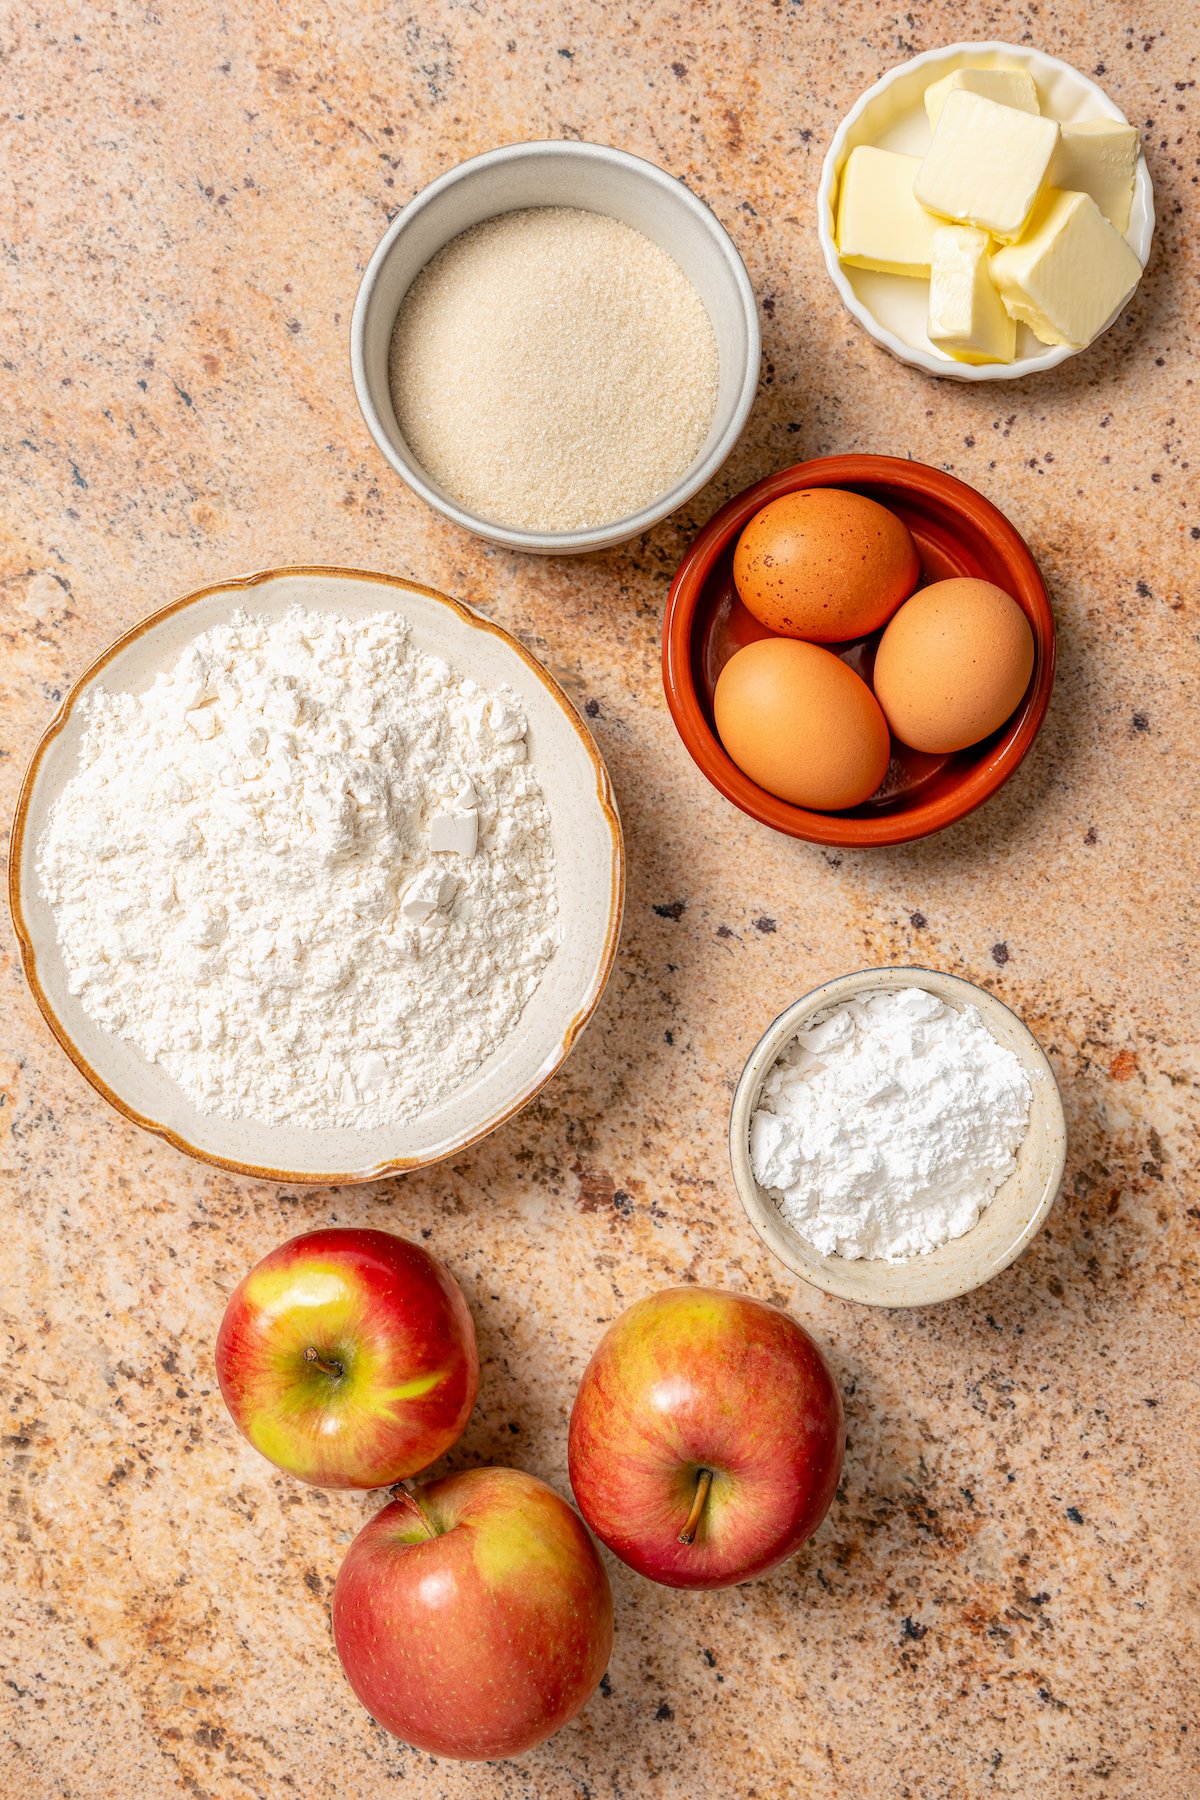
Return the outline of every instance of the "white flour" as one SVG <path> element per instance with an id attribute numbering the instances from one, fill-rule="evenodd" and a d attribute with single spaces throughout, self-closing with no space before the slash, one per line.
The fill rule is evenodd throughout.
<path id="1" fill-rule="evenodd" d="M 410 643 L 406 622 L 390 613 L 359 620 L 296 608 L 274 622 L 244 614 L 203 634 L 141 696 L 98 690 L 86 701 L 80 767 L 56 803 L 39 849 L 39 875 L 55 916 L 71 989 L 97 1024 L 128 1039 L 164 1068 L 200 1110 L 274 1124 L 372 1127 L 409 1118 L 443 1100 L 512 1031 L 559 940 L 549 812 L 526 758 L 525 723 L 511 694 L 491 695 Z"/>
<path id="2" fill-rule="evenodd" d="M 966 1232 L 1015 1166 L 1015 1155 L 1027 1128 L 1032 1093 L 1017 1056 L 994 1040 L 975 1007 L 955 1011 L 927 990 L 913 987 L 845 1003 L 798 1037 L 768 1076 L 751 1123 L 750 1149 L 755 1178 L 778 1198 L 782 1214 L 821 1253 L 896 1262 L 934 1248 Z"/>

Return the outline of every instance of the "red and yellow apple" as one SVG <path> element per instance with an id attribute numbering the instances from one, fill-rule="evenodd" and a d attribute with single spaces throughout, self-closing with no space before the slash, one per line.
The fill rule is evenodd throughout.
<path id="1" fill-rule="evenodd" d="M 569 1475 L 579 1509 L 595 1534 L 634 1570 L 665 1585 L 694 1589 L 721 1588 L 761 1575 L 791 1556 L 821 1523 L 839 1482 L 844 1448 L 844 1415 L 838 1390 L 817 1345 L 788 1313 L 751 1297 L 696 1286 L 664 1291 L 635 1303 L 612 1324 L 592 1356 L 575 1400 L 569 1431 Z"/>
<path id="2" fill-rule="evenodd" d="M 347 1553 L 333 1592 L 332 1623 L 336 1648 L 355 1694 L 377 1722 L 412 1746 L 435 1755 L 478 1760 L 518 1756 L 554 1733 L 584 1706 L 606 1670 L 612 1642 L 612 1600 L 607 1575 L 593 1542 L 572 1508 L 548 1485 L 527 1474 L 503 1467 L 458 1473 L 398 1495 L 360 1531 Z"/>
<path id="3" fill-rule="evenodd" d="M 474 1323 L 460 1287 L 447 1270 L 423 1248 L 390 1232 L 363 1228 L 327 1228 L 293 1238 L 260 1261 L 239 1284 L 228 1302 L 215 1347 L 220 1390 L 236 1425 L 274 1465 L 316 1486 L 367 1489 L 391 1484 L 429 1466 L 459 1438 L 477 1397 L 479 1375 Z"/>

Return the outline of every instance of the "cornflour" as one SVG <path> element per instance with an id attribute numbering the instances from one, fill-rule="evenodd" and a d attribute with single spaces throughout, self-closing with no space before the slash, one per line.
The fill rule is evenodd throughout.
<path id="1" fill-rule="evenodd" d="M 751 1162 L 757 1181 L 775 1194 L 783 1215 L 821 1253 L 900 1262 L 966 1233 L 1012 1170 L 1028 1124 L 1032 1092 L 1018 1058 L 993 1038 L 974 1006 L 957 1011 L 924 989 L 912 987 L 843 1003 L 798 1036 L 767 1077 L 750 1129 Z"/>
<path id="2" fill-rule="evenodd" d="M 412 644 L 406 622 L 390 613 L 359 620 L 297 608 L 274 620 L 242 614 L 198 637 L 143 695 L 97 689 L 84 703 L 81 764 L 56 803 L 39 847 L 39 877 L 53 909 L 70 985 L 91 1017 L 162 1066 L 199 1110 L 274 1124 L 371 1127 L 407 1119 L 443 1100 L 513 1030 L 556 947 L 558 913 L 548 810 L 527 757 L 526 724 L 511 693 L 491 694 Z"/>

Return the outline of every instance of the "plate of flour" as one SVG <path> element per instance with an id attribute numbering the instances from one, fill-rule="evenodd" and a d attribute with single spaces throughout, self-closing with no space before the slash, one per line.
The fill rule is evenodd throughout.
<path id="1" fill-rule="evenodd" d="M 9 894 L 28 981 L 52 1030 L 86 1078 L 126 1116 L 200 1158 L 241 1172 L 285 1181 L 351 1181 L 403 1171 L 456 1153 L 514 1114 L 561 1064 L 598 1002 L 616 953 L 623 897 L 623 845 L 609 778 L 590 734 L 550 675 L 504 630 L 457 602 L 404 580 L 340 569 L 287 569 L 232 581 L 169 606 L 123 636 L 75 685 L 38 747 L 22 788 L 14 831 Z"/>

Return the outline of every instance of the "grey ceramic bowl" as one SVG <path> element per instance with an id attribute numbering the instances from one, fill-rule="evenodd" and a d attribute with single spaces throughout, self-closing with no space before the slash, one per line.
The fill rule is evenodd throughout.
<path id="1" fill-rule="evenodd" d="M 1060 1093 L 1049 1063 L 1029 1029 L 997 997 L 961 978 L 920 968 L 886 968 L 859 972 L 830 981 L 799 999 L 772 1023 L 750 1056 L 735 1092 L 730 1125 L 730 1156 L 736 1188 L 750 1220 L 774 1254 L 798 1276 L 831 1294 L 880 1307 L 918 1306 L 952 1299 L 980 1286 L 1022 1254 L 1041 1227 L 1059 1190 L 1065 1161 L 1066 1130 Z M 787 1045 L 821 1014 L 851 998 L 913 986 L 926 989 L 957 1009 L 974 1005 L 994 1038 L 1017 1055 L 1031 1084 L 1032 1102 L 1028 1130 L 1017 1154 L 1015 1173 L 996 1193 L 970 1231 L 930 1252 L 899 1263 L 824 1255 L 803 1239 L 785 1219 L 772 1195 L 755 1181 L 749 1155 L 749 1128 L 765 1079 Z"/>
<path id="2" fill-rule="evenodd" d="M 423 500 L 463 528 L 504 547 L 545 555 L 599 550 L 640 535 L 673 512 L 709 481 L 728 457 L 742 430 L 756 394 L 760 362 L 760 334 L 753 291 L 741 257 L 718 219 L 686 186 L 649 162 L 610 147 L 571 141 L 538 141 L 497 148 L 451 169 L 422 190 L 393 221 L 370 260 L 358 294 L 351 327 L 351 370 L 360 407 L 373 439 L 392 466 Z M 719 349 L 718 395 L 712 425 L 696 459 L 675 486 L 642 511 L 583 531 L 539 533 L 510 528 L 464 509 L 433 482 L 411 453 L 399 429 L 390 394 L 387 361 L 400 302 L 418 273 L 444 245 L 475 224 L 514 209 L 566 205 L 606 214 L 643 232 L 673 257 L 696 288 L 710 316 Z"/>

